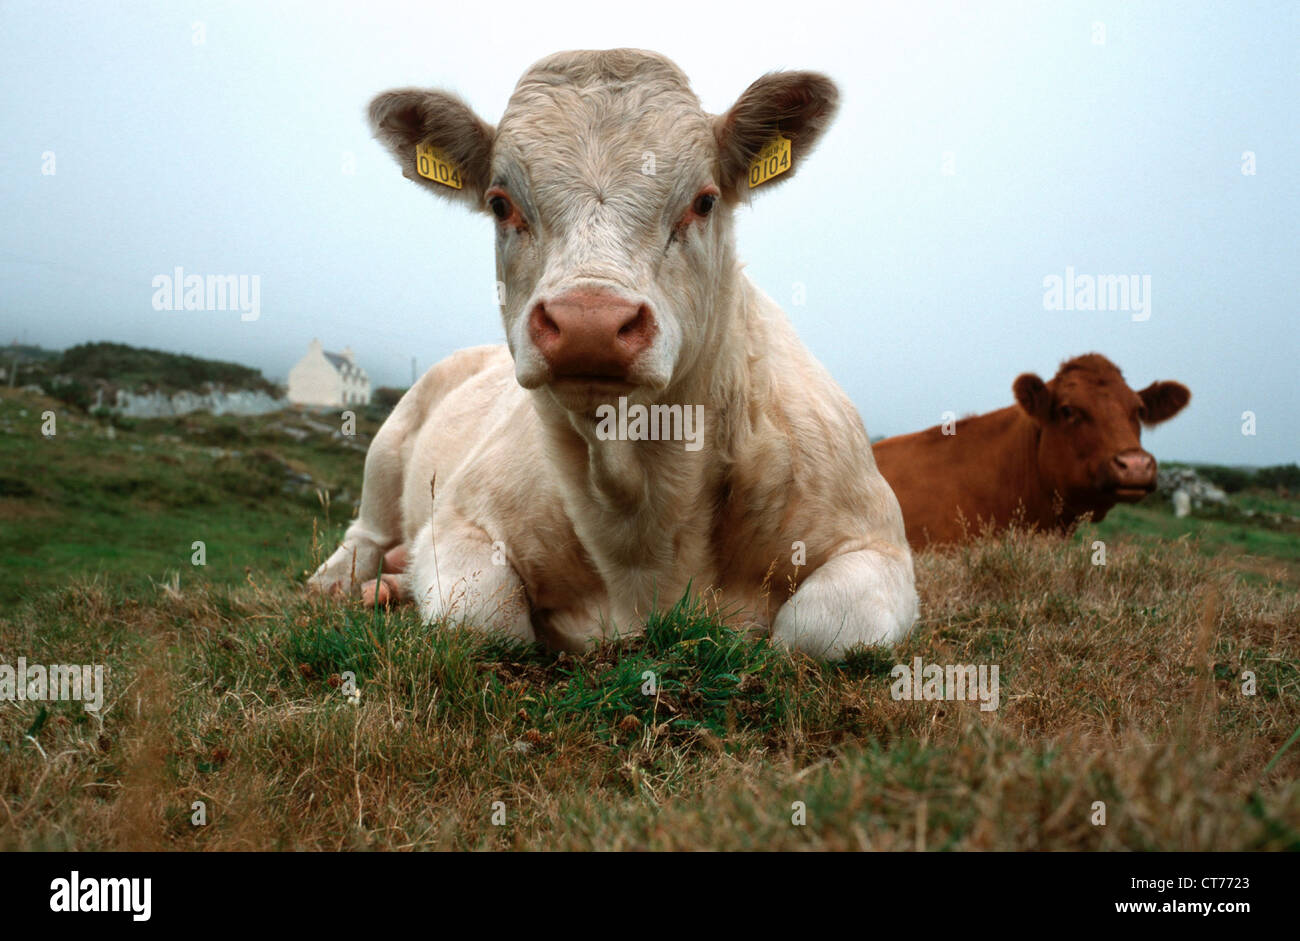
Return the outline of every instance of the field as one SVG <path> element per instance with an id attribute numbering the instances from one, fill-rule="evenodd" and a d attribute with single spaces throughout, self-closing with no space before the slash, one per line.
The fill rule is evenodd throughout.
<path id="1" fill-rule="evenodd" d="M 306 596 L 304 574 L 333 546 L 359 492 L 364 443 L 378 416 L 362 415 L 355 436 L 331 436 L 318 419 L 290 416 L 142 421 L 114 427 L 31 394 L 0 390 L 0 663 L 105 663 L 109 693 L 98 718 L 75 703 L 0 703 L 0 849 L 1102 849 L 1165 850 L 1300 849 L 1300 526 L 1300 501 L 1267 491 L 1233 494 L 1234 507 L 1284 514 L 1277 524 L 1231 512 L 1177 520 L 1158 502 L 1125 508 L 1063 540 L 1022 533 L 916 557 L 924 620 L 896 651 L 865 651 L 842 665 L 820 665 L 729 630 L 706 592 L 653 620 L 645 636 L 573 657 L 422 627 L 409 611 L 383 612 Z M 998 664 L 1001 704 L 894 700 L 890 669 L 917 657 L 934 664 Z M 59 413 L 55 438 L 39 434 L 44 409 Z M 354 672 L 361 695 L 350 702 L 340 678 Z M 658 681 L 654 696 L 642 692 L 647 671 Z M 1106 565 L 1094 565 L 1097 541 L 1105 542 Z M 206 565 L 191 564 L 201 541 Z M 193 825 L 198 801 L 207 823 Z"/>

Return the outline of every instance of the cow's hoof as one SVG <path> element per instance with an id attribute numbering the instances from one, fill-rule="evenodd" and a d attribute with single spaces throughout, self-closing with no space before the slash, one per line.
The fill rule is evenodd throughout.
<path id="1" fill-rule="evenodd" d="M 408 600 L 402 586 L 401 579 L 394 575 L 383 575 L 380 579 L 367 581 L 363 584 L 361 592 L 362 602 L 364 606 L 373 606 L 378 605 L 386 608 L 395 605 L 400 604 Z"/>

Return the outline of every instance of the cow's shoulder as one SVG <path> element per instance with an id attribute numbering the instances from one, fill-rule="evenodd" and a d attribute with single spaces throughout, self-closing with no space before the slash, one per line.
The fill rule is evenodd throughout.
<path id="1" fill-rule="evenodd" d="M 421 378 L 417 385 L 427 395 L 440 397 L 471 378 L 484 373 L 499 372 L 502 367 L 509 367 L 511 361 L 508 349 L 503 345 L 482 345 L 458 350 L 433 365 Z"/>

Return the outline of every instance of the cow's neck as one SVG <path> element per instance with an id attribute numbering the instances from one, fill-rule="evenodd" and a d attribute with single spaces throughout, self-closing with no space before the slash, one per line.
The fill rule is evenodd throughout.
<path id="1" fill-rule="evenodd" d="M 557 476 L 576 532 L 606 583 L 616 617 L 627 617 L 631 609 L 643 615 L 655 604 L 673 604 L 692 580 L 701 588 L 711 581 L 710 537 L 717 494 L 721 490 L 738 404 L 746 401 L 749 355 L 745 322 L 754 315 L 754 289 L 738 271 L 733 283 L 718 292 L 713 334 L 669 386 L 649 404 L 678 405 L 696 415 L 702 410 L 703 428 L 692 428 L 698 435 L 698 449 L 681 440 L 604 440 L 596 436 L 593 425 L 547 408 L 539 409 L 552 441 L 552 457 L 562 465 Z"/>
<path id="2" fill-rule="evenodd" d="M 1060 525 L 1059 499 L 1043 482 L 1039 469 L 1038 457 L 1041 429 L 1019 406 L 1014 405 L 996 411 L 965 420 L 957 427 L 956 442 L 977 442 L 978 450 L 967 454 L 967 459 L 981 465 L 989 471 L 975 477 L 987 482 L 989 491 L 981 496 L 986 505 L 995 507 L 994 518 L 999 525 L 1005 525 L 1022 517 L 1019 522 L 1046 530 Z"/>

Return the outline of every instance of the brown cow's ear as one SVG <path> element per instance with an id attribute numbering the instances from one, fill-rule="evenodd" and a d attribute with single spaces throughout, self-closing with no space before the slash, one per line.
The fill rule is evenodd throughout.
<path id="1" fill-rule="evenodd" d="M 719 144 L 720 186 L 727 198 L 734 200 L 751 189 L 774 185 L 789 178 L 807 157 L 833 118 L 838 106 L 839 93 L 835 84 L 823 74 L 805 71 L 771 72 L 751 84 L 730 109 L 715 119 L 715 133 Z M 760 172 L 751 177 L 751 167 L 761 151 L 780 137 L 790 140 L 788 162 L 779 157 L 770 169 L 780 171 L 758 182 L 766 175 Z M 750 187 L 751 179 L 756 181 L 756 187 Z"/>
<path id="2" fill-rule="evenodd" d="M 1024 412 L 1040 423 L 1045 423 L 1050 419 L 1052 399 L 1050 390 L 1037 374 L 1025 373 L 1016 378 L 1012 388 L 1017 402 Z"/>
<path id="3" fill-rule="evenodd" d="M 1152 426 L 1170 419 L 1185 407 L 1190 400 L 1191 394 L 1187 387 L 1180 383 L 1172 381 L 1154 382 L 1137 393 L 1142 401 L 1141 420 L 1145 425 Z"/>
<path id="4" fill-rule="evenodd" d="M 437 90 L 407 88 L 386 92 L 373 99 L 369 107 L 369 120 L 375 137 L 388 148 L 398 162 L 404 176 L 445 197 L 462 200 L 478 211 L 488 211 L 483 197 L 489 186 L 491 151 L 496 129 L 480 119 L 460 98 Z M 447 165 L 448 185 L 421 175 L 417 163 L 417 146 L 431 146 L 441 151 Z M 442 168 L 426 161 L 425 169 L 437 176 Z"/>

